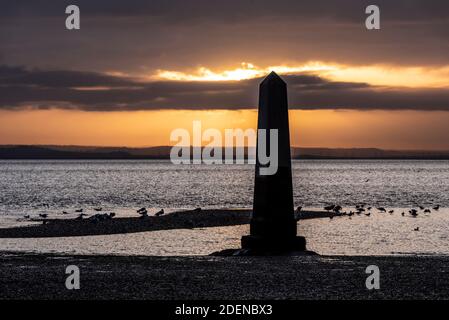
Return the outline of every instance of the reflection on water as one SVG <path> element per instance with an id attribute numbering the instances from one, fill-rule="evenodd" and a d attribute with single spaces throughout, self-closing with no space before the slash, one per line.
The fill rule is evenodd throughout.
<path id="1" fill-rule="evenodd" d="M 449 209 L 445 208 L 427 215 L 421 214 L 416 218 L 404 217 L 400 214 L 401 210 L 396 209 L 394 214 L 374 214 L 369 217 L 365 216 L 342 217 L 331 219 L 318 219 L 301 221 L 298 227 L 298 233 L 306 237 L 309 249 L 324 255 L 377 255 L 400 254 L 449 254 Z M 249 233 L 249 225 L 241 226 L 206 228 L 205 229 L 158 231 L 119 235 L 37 239 L 0 239 L 0 250 L 47 252 L 59 252 L 79 254 L 157 255 L 165 256 L 188 255 L 204 255 L 227 248 L 238 248 L 240 244 L 240 237 Z M 420 231 L 414 231 L 418 226 Z"/>

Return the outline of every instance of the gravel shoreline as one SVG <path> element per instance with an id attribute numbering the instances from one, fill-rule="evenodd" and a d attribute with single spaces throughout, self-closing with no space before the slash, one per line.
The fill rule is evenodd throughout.
<path id="1" fill-rule="evenodd" d="M 0 299 L 129 299 L 162 300 L 190 299 L 194 300 L 223 299 L 414 299 L 449 299 L 449 256 L 336 256 L 218 257 L 206 256 L 184 257 L 126 256 L 82 256 L 1 252 L 0 257 Z M 66 290 L 65 285 L 65 269 L 69 264 L 80 267 L 81 290 Z M 377 265 L 380 270 L 380 290 L 367 290 L 365 283 L 367 276 L 365 270 L 368 265 Z"/>

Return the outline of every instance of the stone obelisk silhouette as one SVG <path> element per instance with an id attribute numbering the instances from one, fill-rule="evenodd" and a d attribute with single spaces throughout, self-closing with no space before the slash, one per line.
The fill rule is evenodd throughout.
<path id="1" fill-rule="evenodd" d="M 253 210 L 250 226 L 250 235 L 242 237 L 241 243 L 243 249 L 266 252 L 277 251 L 305 251 L 305 238 L 297 236 L 297 224 L 294 216 L 291 159 L 289 131 L 287 91 L 287 85 L 275 72 L 271 72 L 260 85 L 259 94 L 258 129 L 266 129 L 266 151 L 270 150 L 270 138 L 269 129 L 278 129 L 278 168 L 276 173 L 272 175 L 261 175 L 260 168 L 262 166 L 259 160 L 259 148 L 262 142 L 257 139 L 256 165 Z"/>

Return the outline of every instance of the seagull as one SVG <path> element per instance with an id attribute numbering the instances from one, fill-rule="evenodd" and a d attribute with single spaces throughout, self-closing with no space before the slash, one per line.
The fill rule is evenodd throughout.
<path id="1" fill-rule="evenodd" d="M 371 212 L 369 212 L 364 215 L 369 216 L 370 216 Z"/>
<path id="2" fill-rule="evenodd" d="M 115 217 L 116 214 L 114 212 L 110 212 L 112 213 L 109 213 L 109 217 L 111 218 Z"/>
<path id="3" fill-rule="evenodd" d="M 419 231 L 419 227 L 417 227 L 413 230 L 415 231 Z"/>
<path id="4" fill-rule="evenodd" d="M 162 209 L 156 213 L 155 212 L 155 216 L 160 216 L 164 214 L 164 209 Z"/>
<path id="5" fill-rule="evenodd" d="M 426 209 L 425 208 L 424 213 L 431 213 L 431 210 L 430 209 Z"/>
<path id="6" fill-rule="evenodd" d="M 359 212 L 365 212 L 365 209 L 360 207 L 358 208 L 357 208 Z"/>
<path id="7" fill-rule="evenodd" d="M 64 211 L 62 211 L 62 214 L 68 214 L 68 212 Z"/>
<path id="8" fill-rule="evenodd" d="M 328 205 L 330 206 L 326 206 L 323 208 L 327 211 L 333 210 L 335 207 L 335 205 Z"/>
<path id="9" fill-rule="evenodd" d="M 24 216 L 25 219 L 29 219 L 30 217 L 30 215 L 24 215 Z"/>
<path id="10" fill-rule="evenodd" d="M 40 217 L 44 218 L 44 219 L 48 217 L 48 214 L 39 214 Z"/>
<path id="11" fill-rule="evenodd" d="M 386 212 L 386 209 L 382 207 L 378 207 L 377 209 L 381 212 Z"/>
<path id="12" fill-rule="evenodd" d="M 298 206 L 297 208 L 297 212 L 300 212 L 302 210 L 302 206 Z"/>
<path id="13" fill-rule="evenodd" d="M 402 212 L 401 215 L 404 216 L 405 216 L 405 212 Z"/>
<path id="14" fill-rule="evenodd" d="M 335 205 L 337 206 L 334 206 L 333 211 L 337 213 L 343 208 L 339 205 Z"/>
<path id="15" fill-rule="evenodd" d="M 373 209 L 372 208 L 371 206 L 366 208 L 369 210 Z"/>
<path id="16" fill-rule="evenodd" d="M 147 216 L 148 215 L 148 211 L 145 209 L 143 210 L 138 211 L 139 214 L 143 216 Z"/>
<path id="17" fill-rule="evenodd" d="M 138 208 L 137 213 L 139 213 L 147 211 L 145 207 L 139 209 Z"/>
<path id="18" fill-rule="evenodd" d="M 410 211 L 409 209 L 409 213 L 413 216 L 416 217 L 418 214 L 416 209 L 412 209 Z"/>
<path id="19" fill-rule="evenodd" d="M 420 210 L 424 210 L 425 208 L 426 207 L 420 206 L 419 205 Z"/>
<path id="20" fill-rule="evenodd" d="M 390 211 L 387 212 L 391 214 L 394 213 L 394 210 L 390 210 Z"/>
<path id="21" fill-rule="evenodd" d="M 440 206 L 441 205 L 437 205 L 432 208 L 435 210 L 439 210 Z"/>
<path id="22" fill-rule="evenodd" d="M 79 209 L 75 210 L 76 213 L 80 213 L 83 212 L 83 209 Z"/>
<path id="23" fill-rule="evenodd" d="M 98 208 L 94 208 L 95 212 L 96 210 L 97 212 L 102 211 L 102 208 L 100 207 Z"/>

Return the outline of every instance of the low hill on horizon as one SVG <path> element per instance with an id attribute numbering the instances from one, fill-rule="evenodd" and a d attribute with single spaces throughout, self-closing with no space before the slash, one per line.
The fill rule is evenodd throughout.
<path id="1" fill-rule="evenodd" d="M 169 159 L 171 146 L 164 146 L 139 148 L 121 147 L 70 146 L 35 145 L 0 145 L 0 159 Z M 437 150 L 433 151 L 423 150 L 387 150 L 375 148 L 314 148 L 292 147 L 292 158 L 295 159 L 438 159 L 449 160 L 449 150 Z M 247 148 L 243 151 L 247 154 Z"/>

